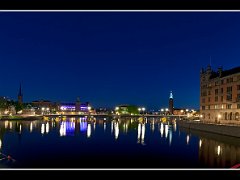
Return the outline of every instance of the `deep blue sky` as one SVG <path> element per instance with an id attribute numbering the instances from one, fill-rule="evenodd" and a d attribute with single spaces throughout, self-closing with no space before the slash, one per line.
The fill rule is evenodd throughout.
<path id="1" fill-rule="evenodd" d="M 211 55 L 213 69 L 222 66 L 225 70 L 239 65 L 240 49 L 240 13 L 234 12 L 126 12 L 34 12 L 0 12 L 0 62 L 1 66 L 0 87 L 0 96 L 7 96 L 16 100 L 20 81 L 22 83 L 25 102 L 40 99 L 46 99 L 54 101 L 68 101 L 73 102 L 79 95 L 81 102 L 90 101 L 94 107 L 103 106 L 114 106 L 118 104 L 133 104 L 145 106 L 149 108 L 158 108 L 168 106 L 169 90 L 173 91 L 175 102 L 175 107 L 199 108 L 199 78 L 200 68 L 208 66 Z"/>

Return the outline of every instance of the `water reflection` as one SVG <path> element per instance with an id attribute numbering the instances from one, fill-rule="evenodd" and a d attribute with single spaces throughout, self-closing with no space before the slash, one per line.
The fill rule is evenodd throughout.
<path id="1" fill-rule="evenodd" d="M 138 130 L 137 143 L 142 143 L 140 144 L 145 145 L 145 140 L 144 142 L 145 136 L 145 123 L 139 123 L 138 126 Z"/>
<path id="2" fill-rule="evenodd" d="M 201 163 L 210 167 L 222 167 L 224 168 L 229 167 L 229 168 L 239 163 L 240 163 L 240 148 L 239 146 L 222 143 L 218 141 L 210 139 L 204 138 L 203 137 L 201 147 L 199 150 L 199 159 Z"/>
<path id="3" fill-rule="evenodd" d="M 32 121 L 30 124 L 30 132 L 32 132 L 33 128 Z"/>
<path id="4" fill-rule="evenodd" d="M 117 141 L 119 134 L 119 126 L 118 122 L 115 122 L 114 125 L 115 138 Z"/>
<path id="5" fill-rule="evenodd" d="M 87 137 L 90 138 L 91 136 L 91 124 L 88 124 L 87 127 Z"/>
<path id="6" fill-rule="evenodd" d="M 22 133 L 26 139 L 30 137 L 37 138 L 34 134 L 38 133 L 39 135 L 43 135 L 42 140 L 45 141 L 49 141 L 49 138 L 43 138 L 55 133 L 57 135 L 51 137 L 60 138 L 62 142 L 69 141 L 70 138 L 73 141 L 77 140 L 76 144 L 84 141 L 77 139 L 78 138 L 82 138 L 86 141 L 92 140 L 94 143 L 96 137 L 104 137 L 97 140 L 95 147 L 105 143 L 112 146 L 111 148 L 119 148 L 118 145 L 121 144 L 125 147 L 132 146 L 137 146 L 137 148 L 145 148 L 149 150 L 150 154 L 152 153 L 157 157 L 162 155 L 167 156 L 171 153 L 173 157 L 176 150 L 177 153 L 182 147 L 184 150 L 188 149 L 194 152 L 198 152 L 198 161 L 201 163 L 202 167 L 230 167 L 240 162 L 240 140 L 235 140 L 233 141 L 229 140 L 223 141 L 224 138 L 221 137 L 216 140 L 210 136 L 202 136 L 202 134 L 193 135 L 189 130 L 185 132 L 177 126 L 175 122 L 164 122 L 159 119 L 131 118 L 124 118 L 111 120 L 102 118 L 98 119 L 82 117 L 84 118 L 62 118 L 50 120 L 38 121 L 0 121 L 0 149 L 6 151 L 7 147 L 11 150 L 9 144 L 13 141 L 20 141 L 20 139 L 14 138 L 13 134 L 17 132 L 20 137 Z M 189 159 L 197 159 L 187 157 L 192 153 L 186 152 L 185 156 Z M 8 137 L 12 137 L 11 141 L 8 142 Z M 14 147 L 18 148 L 18 144 L 14 144 Z M 4 140 L 4 146 L 2 146 L 3 138 Z M 168 149 L 171 145 L 171 151 Z M 191 146 L 187 146 L 191 142 Z M 32 145 L 28 145 L 27 149 Z M 65 136 L 69 138 L 62 138 Z M 157 133 L 151 133 L 155 131 Z M 72 138 L 73 135 L 76 138 Z M 106 141 L 112 141 L 110 143 Z M 144 147 L 140 145 L 146 145 Z M 181 136 L 179 136 L 182 131 Z"/>

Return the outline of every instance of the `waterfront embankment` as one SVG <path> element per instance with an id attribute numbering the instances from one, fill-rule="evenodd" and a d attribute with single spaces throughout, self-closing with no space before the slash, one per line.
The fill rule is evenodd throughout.
<path id="1" fill-rule="evenodd" d="M 37 120 L 41 120 L 44 118 L 41 116 L 25 116 L 19 115 L 16 115 L 12 116 L 0 116 L 0 121 L 11 120 L 30 120 L 28 121 Z"/>
<path id="2" fill-rule="evenodd" d="M 178 121 L 178 126 L 181 127 L 192 130 L 204 131 L 207 132 L 214 133 L 222 135 L 230 136 L 235 137 L 240 137 L 240 126 L 229 125 L 217 124 L 210 124 L 201 122 L 197 122 L 185 121 L 181 120 L 183 121 Z"/>

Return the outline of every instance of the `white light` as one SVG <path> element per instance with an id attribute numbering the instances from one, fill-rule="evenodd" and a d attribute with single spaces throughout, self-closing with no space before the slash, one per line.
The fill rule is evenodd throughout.
<path id="1" fill-rule="evenodd" d="M 12 129 L 12 122 L 10 122 L 10 124 L 9 128 Z"/>
<path id="2" fill-rule="evenodd" d="M 186 138 L 187 144 L 188 146 L 189 143 L 189 136 L 188 134 Z"/>
<path id="3" fill-rule="evenodd" d="M 163 136 L 164 128 L 163 124 L 161 122 L 160 130 L 161 138 Z"/>
<path id="4" fill-rule="evenodd" d="M 30 132 L 32 132 L 32 127 L 33 129 L 32 125 L 32 121 L 30 124 Z"/>
<path id="5" fill-rule="evenodd" d="M 219 145 L 217 148 L 217 155 L 220 155 L 221 151 L 221 147 Z"/>
<path id="6" fill-rule="evenodd" d="M 42 111 L 46 110 L 44 109 L 46 108 L 42 107 Z"/>
<path id="7" fill-rule="evenodd" d="M 46 108 L 47 111 L 49 111 L 49 108 Z"/>
<path id="8" fill-rule="evenodd" d="M 169 146 L 171 146 L 172 140 L 172 130 L 169 130 Z"/>
<path id="9" fill-rule="evenodd" d="M 190 110 L 186 109 L 187 112 Z"/>
<path id="10" fill-rule="evenodd" d="M 145 124 L 142 124 L 142 128 L 141 137 L 141 144 L 144 145 L 145 131 Z"/>
<path id="11" fill-rule="evenodd" d="M 111 123 L 111 134 L 113 131 L 113 120 Z"/>
<path id="12" fill-rule="evenodd" d="M 140 142 L 141 130 L 141 124 L 139 122 L 138 127 L 138 136 L 137 138 L 138 142 L 137 140 L 138 144 Z"/>
<path id="13" fill-rule="evenodd" d="M 168 108 L 166 108 L 165 111 L 168 111 Z"/>
<path id="14" fill-rule="evenodd" d="M 141 108 L 138 108 L 138 111 L 141 111 Z"/>
<path id="15" fill-rule="evenodd" d="M 88 124 L 87 129 L 87 138 L 90 138 L 91 136 L 91 124 Z"/>
<path id="16" fill-rule="evenodd" d="M 49 123 L 47 121 L 46 128 L 46 133 L 50 132 L 49 131 Z"/>
<path id="17" fill-rule="evenodd" d="M 182 113 L 183 113 L 183 110 L 179 111 Z"/>
<path id="18" fill-rule="evenodd" d="M 142 111 L 145 111 L 145 108 L 143 106 Z"/>
<path id="19" fill-rule="evenodd" d="M 200 118 L 204 117 L 202 116 L 204 115 L 200 115 Z"/>
<path id="20" fill-rule="evenodd" d="M 222 115 L 218 114 L 218 118 L 221 118 L 221 116 Z"/>
<path id="21" fill-rule="evenodd" d="M 199 148 L 201 148 L 202 144 L 202 140 L 200 138 L 199 143 Z"/>
<path id="22" fill-rule="evenodd" d="M 2 140 L 0 138 L 0 150 L 2 146 Z"/>
<path id="23" fill-rule="evenodd" d="M 119 133 L 119 127 L 118 123 L 115 123 L 115 128 L 114 126 L 115 134 L 115 139 L 118 139 Z"/>
<path id="24" fill-rule="evenodd" d="M 104 123 L 104 132 L 106 129 L 106 123 Z"/>
<path id="25" fill-rule="evenodd" d="M 168 127 L 169 129 L 168 125 L 165 125 L 165 138 L 169 137 L 168 136 Z"/>
<path id="26" fill-rule="evenodd" d="M 65 136 L 66 134 L 66 122 L 62 122 L 60 126 L 60 131 L 59 129 L 60 135 L 61 136 Z"/>
<path id="27" fill-rule="evenodd" d="M 20 123 L 19 130 L 21 133 L 21 128 L 22 130 L 21 125 Z"/>
<path id="28" fill-rule="evenodd" d="M 88 110 L 91 110 L 91 108 L 92 107 L 88 106 Z"/>
<path id="29" fill-rule="evenodd" d="M 161 109 L 162 113 L 164 110 L 165 109 Z"/>
<path id="30" fill-rule="evenodd" d="M 41 134 L 44 134 L 45 130 L 45 124 L 42 124 L 41 127 Z"/>
<path id="31" fill-rule="evenodd" d="M 119 110 L 119 107 L 116 107 L 115 109 L 116 111 Z"/>

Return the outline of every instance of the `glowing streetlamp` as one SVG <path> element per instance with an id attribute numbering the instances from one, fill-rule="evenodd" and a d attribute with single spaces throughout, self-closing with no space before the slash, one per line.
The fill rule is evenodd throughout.
<path id="1" fill-rule="evenodd" d="M 143 115 L 145 110 L 145 109 L 146 108 L 142 107 Z"/>
<path id="2" fill-rule="evenodd" d="M 87 107 L 88 111 L 89 116 L 90 114 L 91 107 L 89 106 Z"/>

